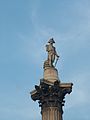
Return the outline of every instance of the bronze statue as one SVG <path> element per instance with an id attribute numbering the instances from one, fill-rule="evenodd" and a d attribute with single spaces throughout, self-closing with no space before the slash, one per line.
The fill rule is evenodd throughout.
<path id="1" fill-rule="evenodd" d="M 50 44 L 46 45 L 46 50 L 48 53 L 48 57 L 44 64 L 44 67 L 47 66 L 47 63 L 49 67 L 54 67 L 53 63 L 54 63 L 56 57 L 57 57 L 55 65 L 56 66 L 57 61 L 59 57 L 59 56 L 56 51 L 55 46 L 54 48 L 53 43 L 55 43 L 54 39 L 52 38 L 47 42 Z"/>

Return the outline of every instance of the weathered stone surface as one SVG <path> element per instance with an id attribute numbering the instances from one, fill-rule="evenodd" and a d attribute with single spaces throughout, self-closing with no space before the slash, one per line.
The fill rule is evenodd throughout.
<path id="1" fill-rule="evenodd" d="M 57 69 L 53 67 L 50 67 L 44 70 L 44 79 L 52 83 L 56 82 L 54 81 L 59 81 L 58 73 Z"/>
<path id="2" fill-rule="evenodd" d="M 49 84 L 44 82 L 44 80 L 41 81 L 39 86 L 35 85 L 35 90 L 31 92 L 31 96 L 34 101 L 38 100 L 39 104 L 39 105 L 41 108 L 42 120 L 62 120 L 63 108 L 61 107 L 63 107 L 65 102 L 64 99 L 66 94 L 70 94 L 72 90 L 72 85 L 74 85 L 69 83 L 63 84 L 62 85 L 59 81 L 55 81 L 54 84 Z"/>
<path id="3" fill-rule="evenodd" d="M 43 109 L 42 114 L 42 120 L 62 120 L 62 116 L 59 111 L 59 108 L 57 107 L 47 107 Z"/>

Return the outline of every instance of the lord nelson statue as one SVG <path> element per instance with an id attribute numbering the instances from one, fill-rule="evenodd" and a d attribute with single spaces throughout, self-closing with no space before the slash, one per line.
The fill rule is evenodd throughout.
<path id="1" fill-rule="evenodd" d="M 48 57 L 44 64 L 44 68 L 45 66 L 54 67 L 53 62 L 54 64 L 55 58 L 57 58 L 56 61 L 55 66 L 57 62 L 57 61 L 59 57 L 59 56 L 56 51 L 55 47 L 53 45 L 55 42 L 53 38 L 52 38 L 47 42 L 50 44 L 46 45 L 46 50 L 48 53 Z"/>

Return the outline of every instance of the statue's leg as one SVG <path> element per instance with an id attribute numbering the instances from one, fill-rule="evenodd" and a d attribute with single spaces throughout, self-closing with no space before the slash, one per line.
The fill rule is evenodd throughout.
<path id="1" fill-rule="evenodd" d="M 52 57 L 52 61 L 54 64 L 55 59 L 55 55 L 53 53 Z"/>
<path id="2" fill-rule="evenodd" d="M 54 53 L 51 57 L 51 61 L 52 67 L 55 60 L 55 56 Z"/>
<path id="3" fill-rule="evenodd" d="M 49 57 L 48 61 L 50 66 L 52 66 L 52 61 L 51 63 L 52 59 L 51 61 L 51 55 L 49 55 Z"/>

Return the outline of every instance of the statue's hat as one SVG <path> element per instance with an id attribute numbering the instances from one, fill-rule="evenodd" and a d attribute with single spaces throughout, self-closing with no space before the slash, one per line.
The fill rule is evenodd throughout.
<path id="1" fill-rule="evenodd" d="M 54 39 L 52 38 L 47 42 L 50 43 L 55 43 Z"/>

